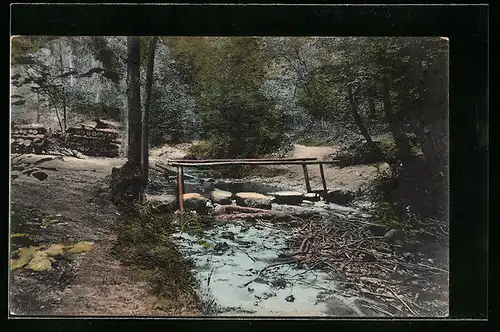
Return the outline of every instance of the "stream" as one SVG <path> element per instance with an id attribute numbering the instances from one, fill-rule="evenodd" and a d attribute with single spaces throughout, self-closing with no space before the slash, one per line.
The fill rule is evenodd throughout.
<path id="1" fill-rule="evenodd" d="M 179 231 L 172 236 L 184 257 L 193 261 L 194 265 L 193 272 L 199 284 L 198 293 L 204 308 L 204 314 L 211 316 L 325 316 L 346 317 L 379 316 L 379 314 L 362 306 L 358 297 L 346 295 L 342 290 L 342 283 L 326 272 L 294 262 L 280 256 L 290 253 L 290 246 L 293 233 L 288 229 L 266 222 L 247 222 L 239 220 L 218 224 L 205 231 L 202 238 Z M 186 181 L 185 186 L 186 192 L 197 192 L 208 198 L 211 190 L 218 189 L 233 192 L 250 191 L 265 194 L 289 189 L 270 185 L 226 180 L 216 181 L 192 178 Z M 355 208 L 319 201 L 303 206 L 322 215 L 331 216 L 333 222 L 339 218 L 358 220 L 370 217 Z M 154 179 L 156 185 L 151 186 L 154 194 L 175 194 L 175 180 L 163 181 L 164 186 L 159 185 L 162 179 Z M 287 206 L 272 203 L 272 209 L 286 211 Z M 372 300 L 363 299 L 366 303 Z"/>

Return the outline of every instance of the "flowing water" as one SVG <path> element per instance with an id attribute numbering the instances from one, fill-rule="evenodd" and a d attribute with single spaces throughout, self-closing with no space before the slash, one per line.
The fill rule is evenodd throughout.
<path id="1" fill-rule="evenodd" d="M 290 229 L 284 229 L 270 223 L 253 223 L 241 221 L 220 224 L 216 224 L 201 235 L 194 236 L 184 232 L 174 233 L 174 238 L 182 254 L 194 262 L 193 272 L 199 284 L 199 294 L 207 315 L 298 316 L 375 316 L 376 314 L 360 306 L 358 298 L 341 295 L 342 284 L 333 276 L 323 271 L 281 258 L 282 254 L 290 253 L 291 239 L 293 235 Z M 212 181 L 201 179 L 191 179 L 185 182 L 185 192 L 198 192 L 207 198 L 214 188 L 232 192 L 249 191 L 265 194 L 288 189 L 263 184 L 229 181 Z M 328 215 L 334 218 L 348 218 L 352 215 L 362 218 L 367 217 L 354 208 L 320 202 L 306 208 L 319 213 Z M 175 180 L 167 181 L 163 180 L 163 186 L 153 186 L 155 194 L 168 193 L 175 194 Z M 286 210 L 287 206 L 273 204 L 273 209 Z"/>

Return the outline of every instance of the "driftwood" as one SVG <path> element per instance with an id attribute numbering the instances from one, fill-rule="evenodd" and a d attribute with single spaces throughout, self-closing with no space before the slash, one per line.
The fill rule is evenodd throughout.
<path id="1" fill-rule="evenodd" d="M 257 213 L 240 213 L 230 214 L 216 215 L 215 220 L 219 221 L 242 220 L 252 219 L 257 220 L 257 219 L 264 220 L 274 219 L 281 218 L 279 219 L 286 218 L 292 218 L 292 216 L 288 216 L 284 214 L 280 214 L 274 213 L 275 212 L 269 210 L 266 214 L 265 212 Z"/>
<path id="2" fill-rule="evenodd" d="M 247 207 L 243 207 L 234 205 L 220 205 L 214 210 L 214 214 L 216 215 L 215 219 L 221 221 L 226 221 L 240 219 L 245 219 L 243 220 L 252 219 L 264 219 L 268 220 L 270 219 L 285 218 L 289 219 L 293 216 L 278 211 Z"/>
<path id="3" fill-rule="evenodd" d="M 318 266 L 323 270 L 341 279 L 346 288 L 369 297 L 386 306 L 384 314 L 389 315 L 420 316 L 424 313 L 441 315 L 446 304 L 447 292 L 442 280 L 446 277 L 447 271 L 444 267 L 433 266 L 419 261 L 424 258 L 414 258 L 409 261 L 405 254 L 405 248 L 387 244 L 381 236 L 374 236 L 370 229 L 370 223 L 346 222 L 332 222 L 330 217 L 310 219 L 308 223 L 293 231 L 294 243 L 292 247 L 292 254 L 280 255 L 280 257 L 288 257 L 295 256 L 297 260 L 311 268 Z M 416 303 L 422 293 L 440 295 L 435 299 L 421 299 Z"/>
<path id="4" fill-rule="evenodd" d="M 232 220 L 241 219 L 282 220 L 289 220 L 298 217 L 302 217 L 311 215 L 310 213 L 308 214 L 304 213 L 304 211 L 297 211 L 285 212 L 281 211 L 239 206 L 235 205 L 219 205 L 214 209 L 215 219 L 222 221 L 227 221 Z"/>
<path id="5" fill-rule="evenodd" d="M 216 208 L 215 214 L 222 215 L 222 214 L 241 213 L 269 213 L 283 215 L 284 213 L 277 211 L 264 209 L 248 207 L 244 207 L 235 205 L 221 205 Z"/>

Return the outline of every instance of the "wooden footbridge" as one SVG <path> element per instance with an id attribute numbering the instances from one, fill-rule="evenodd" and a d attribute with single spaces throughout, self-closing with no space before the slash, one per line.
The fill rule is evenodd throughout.
<path id="1" fill-rule="evenodd" d="M 269 159 L 215 159 L 193 160 L 173 159 L 167 161 L 167 164 L 157 162 L 155 166 L 165 171 L 169 170 L 169 167 L 177 167 L 177 177 L 178 197 L 183 197 L 184 189 L 184 168 L 195 167 L 193 168 L 220 166 L 249 165 L 301 165 L 303 169 L 306 190 L 308 193 L 312 192 L 307 165 L 319 165 L 322 183 L 325 194 L 328 191 L 323 166 L 325 164 L 335 164 L 337 161 L 321 161 L 316 158 L 271 158 Z M 183 200 L 180 198 L 180 212 L 183 213 Z"/>

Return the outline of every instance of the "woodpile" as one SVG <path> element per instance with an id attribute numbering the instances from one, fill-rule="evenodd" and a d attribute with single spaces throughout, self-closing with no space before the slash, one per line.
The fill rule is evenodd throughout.
<path id="1" fill-rule="evenodd" d="M 35 124 L 31 124 L 29 125 L 21 125 L 13 127 L 11 133 L 11 149 L 12 153 L 33 153 L 40 154 L 44 153 L 47 147 L 47 142 L 46 138 L 47 130 L 43 125 Z"/>
<path id="2" fill-rule="evenodd" d="M 89 123 L 80 125 L 80 127 L 72 127 L 67 130 L 67 138 L 66 143 L 68 148 L 79 151 L 88 156 L 115 157 L 119 155 L 121 146 L 120 129 L 119 124 L 110 121 L 100 120 Z"/>
<path id="3" fill-rule="evenodd" d="M 37 154 L 54 153 L 60 153 L 66 155 L 77 156 L 78 152 L 89 156 L 116 157 L 119 155 L 122 142 L 120 135 L 120 124 L 115 122 L 104 120 L 96 120 L 79 126 L 68 128 L 66 135 L 58 134 L 54 133 L 50 134 L 44 126 L 40 124 L 18 125 L 13 126 L 11 133 L 11 152 L 24 154 L 33 153 Z"/>

